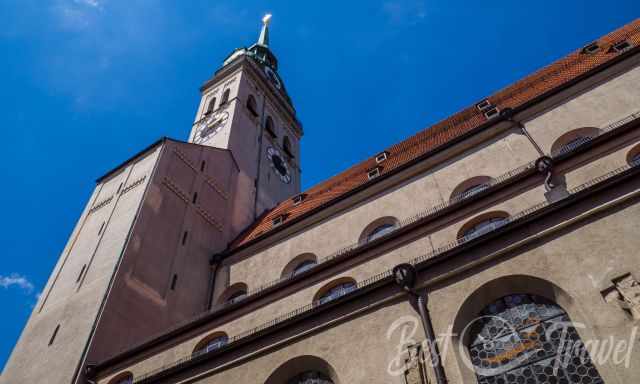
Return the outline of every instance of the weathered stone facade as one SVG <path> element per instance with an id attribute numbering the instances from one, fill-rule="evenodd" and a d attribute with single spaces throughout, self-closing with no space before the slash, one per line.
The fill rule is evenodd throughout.
<path id="1" fill-rule="evenodd" d="M 238 51 L 205 87 L 190 140 L 199 144 L 162 140 L 101 179 L 0 381 L 4 382 L 187 383 L 409 383 L 633 383 L 640 378 L 640 350 L 638 345 L 640 206 L 640 21 L 636 21 L 579 52 L 510 89 L 479 103 L 452 120 L 480 121 L 476 129 L 450 138 L 391 171 L 384 167 L 404 155 L 392 149 L 370 162 L 378 167 L 353 167 L 325 190 L 340 190 L 360 168 L 370 180 L 302 214 L 286 210 L 306 209 L 303 200 L 317 195 L 299 194 L 298 143 L 302 130 L 286 92 L 267 73 L 278 68 L 260 46 Z M 415 298 L 397 285 L 390 270 L 401 263 L 411 263 L 417 271 L 416 294 L 427 298 L 426 314 L 437 339 L 436 348 L 430 350 Z M 583 361 L 570 360 L 556 371 L 548 371 L 563 347 L 552 327 L 564 325 L 570 341 L 583 341 L 589 353 Z M 200 123 L 210 113 L 220 117 L 220 108 L 228 113 L 218 133 L 201 135 Z M 241 240 L 261 226 L 259 215 L 266 210 L 275 218 L 269 228 L 245 241 Z M 222 99 L 227 88 L 230 101 L 210 108 L 211 98 Z M 47 356 L 43 364 L 34 365 L 34 356 Z M 270 116 L 278 132 L 264 126 Z M 540 89 L 536 97 L 517 96 Z M 46 343 L 59 323 L 55 341 Z M 495 320 L 507 321 L 503 327 L 492 325 Z M 520 104 L 500 104 L 509 98 Z M 540 168 L 541 157 L 550 161 Z"/>

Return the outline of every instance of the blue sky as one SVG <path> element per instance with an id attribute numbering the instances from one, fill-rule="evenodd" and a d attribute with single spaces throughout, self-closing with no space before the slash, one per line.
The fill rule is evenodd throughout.
<path id="1" fill-rule="evenodd" d="M 442 119 L 602 35 L 638 17 L 640 4 L 637 0 L 609 2 L 593 1 L 462 1 L 448 0 L 277 1 L 27 0 L 0 0 L 0 127 L 4 144 L 0 156 L 1 197 L 3 217 L 0 234 L 3 251 L 0 267 L 0 331 L 0 368 L 4 365 L 94 185 L 97 177 L 163 135 L 186 140 L 199 99 L 198 89 L 235 47 L 252 44 L 257 37 L 262 14 L 272 12 L 271 46 L 280 61 L 280 71 L 306 131 L 301 150 L 304 188 L 312 185 Z"/>

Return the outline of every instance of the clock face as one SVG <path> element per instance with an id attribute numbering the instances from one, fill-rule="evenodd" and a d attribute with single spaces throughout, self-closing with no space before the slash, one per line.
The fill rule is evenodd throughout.
<path id="1" fill-rule="evenodd" d="M 270 81 L 277 89 L 281 89 L 281 82 L 278 76 L 270 67 L 266 66 L 264 68 L 265 73 L 267 77 Z"/>
<path id="2" fill-rule="evenodd" d="M 283 183 L 289 184 L 291 181 L 291 177 L 288 164 L 283 158 L 279 151 L 272 147 L 267 148 L 267 157 L 270 161 L 270 166 L 274 169 L 276 173 L 280 178 Z"/>
<path id="3" fill-rule="evenodd" d="M 228 119 L 229 114 L 225 111 L 221 111 L 207 116 L 200 120 L 197 127 L 193 141 L 195 143 L 200 144 L 211 138 L 217 134 L 225 125 Z"/>

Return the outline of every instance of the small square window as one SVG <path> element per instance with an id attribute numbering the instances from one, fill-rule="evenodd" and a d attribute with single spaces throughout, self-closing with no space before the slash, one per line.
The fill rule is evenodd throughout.
<path id="1" fill-rule="evenodd" d="M 490 101 L 486 99 L 480 102 L 481 103 L 476 104 L 477 109 L 483 112 L 493 107 L 493 105 L 489 102 Z"/>
<path id="2" fill-rule="evenodd" d="M 376 159 L 376 163 L 380 163 L 386 160 L 388 156 L 388 154 L 386 151 L 377 155 L 375 159 Z"/>
<path id="3" fill-rule="evenodd" d="M 284 215 L 280 215 L 272 219 L 272 226 L 275 227 L 276 227 L 282 224 L 283 223 L 285 218 Z"/>
<path id="4" fill-rule="evenodd" d="M 305 195 L 304 194 L 300 194 L 298 195 L 297 195 L 292 198 L 294 206 L 295 205 L 299 205 L 304 199 Z"/>
<path id="5" fill-rule="evenodd" d="M 484 112 L 485 117 L 488 119 L 492 119 L 498 116 L 499 115 L 499 111 L 497 107 L 493 106 L 492 107 Z"/>
<path id="6" fill-rule="evenodd" d="M 628 41 L 624 40 L 615 44 L 612 46 L 612 50 L 619 53 L 626 51 L 632 48 L 632 46 Z"/>
<path id="7" fill-rule="evenodd" d="M 600 47 L 599 46 L 597 42 L 594 42 L 586 46 L 582 49 L 582 53 L 585 54 L 592 54 L 598 51 Z"/>
<path id="8" fill-rule="evenodd" d="M 375 178 L 379 176 L 380 174 L 380 167 L 378 167 L 371 169 L 368 173 L 368 179 L 370 180 Z"/>

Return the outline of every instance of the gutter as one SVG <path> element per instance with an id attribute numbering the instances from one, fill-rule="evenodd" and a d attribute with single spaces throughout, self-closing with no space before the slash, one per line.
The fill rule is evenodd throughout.
<path id="1" fill-rule="evenodd" d="M 489 120 L 475 128 L 470 130 L 435 148 L 393 169 L 387 173 L 385 173 L 350 190 L 345 193 L 326 202 L 313 209 L 308 211 L 302 215 L 286 221 L 277 227 L 271 229 L 267 232 L 245 243 L 233 248 L 230 248 L 223 252 L 224 257 L 227 257 L 255 245 L 268 238 L 310 217 L 319 212 L 368 188 L 372 185 L 378 183 L 411 167 L 425 160 L 430 157 L 447 149 L 488 128 L 501 122 L 505 122 L 512 121 L 504 115 L 499 117 Z M 640 46 L 636 46 L 589 71 L 572 79 L 567 82 L 532 99 L 518 106 L 511 108 L 511 116 L 520 113 L 552 96 L 572 87 L 582 81 L 615 65 L 640 52 Z"/>
<path id="2" fill-rule="evenodd" d="M 339 304 L 353 301 L 367 293 L 379 288 L 395 283 L 393 273 L 389 271 L 385 271 L 362 282 L 363 286 L 348 294 L 327 303 L 315 306 L 310 304 L 304 307 L 310 310 L 295 309 L 296 315 L 285 314 L 276 319 L 285 318 L 280 322 L 272 320 L 273 326 L 260 326 L 253 330 L 248 331 L 237 340 L 219 349 L 194 358 L 188 357 L 176 362 L 172 365 L 159 368 L 142 376 L 134 383 L 141 384 L 154 383 L 175 373 L 193 367 L 223 354 L 228 351 L 237 349 L 260 337 L 273 333 L 287 326 L 301 321 L 319 312 L 333 307 Z M 582 200 L 596 192 L 611 187 L 640 173 L 640 166 L 635 166 L 612 176 L 599 183 L 588 186 L 565 198 L 519 218 L 491 232 L 431 258 L 412 260 L 417 271 L 425 270 L 430 267 L 450 260 L 451 257 L 461 254 L 467 249 L 476 245 L 487 242 L 506 233 L 510 232 L 543 216 L 557 211 L 562 208 Z M 597 207 L 590 209 L 579 215 L 539 233 L 535 234 L 469 264 L 426 282 L 422 285 L 426 287 L 447 279 L 456 274 L 489 260 L 505 254 L 567 226 L 583 220 L 597 213 L 640 195 L 640 191 L 634 191 Z M 97 366 L 96 370 L 102 370 L 123 360 L 127 356 L 123 356 L 119 361 L 106 361 Z"/>
<path id="3" fill-rule="evenodd" d="M 614 175 L 599 183 L 580 190 L 559 201 L 547 205 L 494 230 L 478 238 L 466 242 L 449 249 L 446 249 L 438 254 L 416 261 L 416 267 L 421 270 L 436 264 L 469 248 L 498 236 L 509 230 L 519 227 L 541 216 L 579 200 L 593 193 L 620 181 L 640 173 L 640 167 L 636 166 Z M 169 340 L 178 335 L 204 325 L 213 319 L 237 308 L 240 304 L 244 305 L 249 301 L 243 301 L 208 314 L 185 325 L 162 334 L 158 337 L 100 363 L 97 369 L 101 370 L 109 366 L 119 363 L 140 352 Z M 419 221 L 388 236 L 381 239 L 380 243 L 375 243 L 374 246 L 398 237 L 415 228 L 424 224 Z M 326 268 L 342 260 L 330 260 L 325 267 Z M 264 294 L 274 289 L 279 289 L 280 285 L 275 285 Z M 320 269 L 314 269 L 306 272 L 315 273 Z M 257 300 L 261 295 L 246 300 Z M 289 281 L 286 285 L 294 283 L 298 279 Z M 298 277 L 305 278 L 307 274 L 303 273 Z M 358 289 L 354 294 L 362 290 Z"/>

